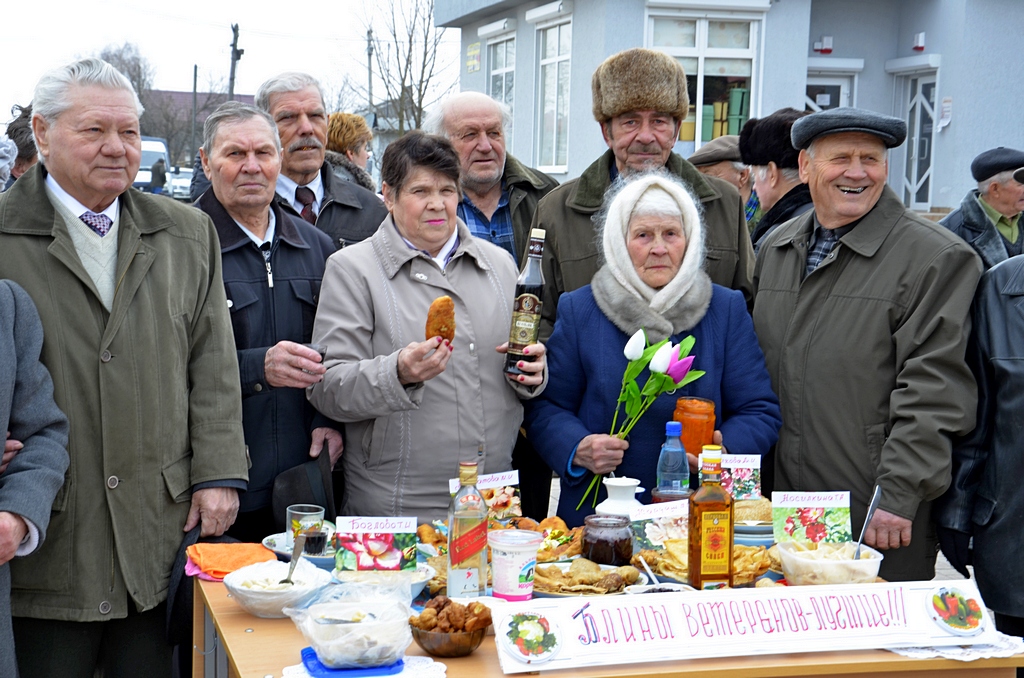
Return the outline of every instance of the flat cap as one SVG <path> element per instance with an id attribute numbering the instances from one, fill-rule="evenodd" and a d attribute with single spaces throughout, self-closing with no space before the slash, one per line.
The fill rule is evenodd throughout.
<path id="1" fill-rule="evenodd" d="M 1024 152 L 1011 148 L 999 147 L 982 152 L 972 161 L 970 169 L 975 181 L 982 182 L 1002 172 L 1024 168 Z"/>
<path id="2" fill-rule="evenodd" d="M 688 158 L 689 162 L 695 166 L 711 165 L 724 161 L 741 162 L 741 158 L 738 135 L 724 135 L 702 145 L 700 149 Z"/>
<path id="3" fill-rule="evenodd" d="M 643 48 L 633 48 L 612 55 L 599 65 L 592 76 L 592 109 L 595 120 L 602 123 L 626 112 L 648 110 L 671 114 L 680 122 L 687 116 L 689 103 L 685 70 L 675 58 L 659 51 Z"/>
<path id="4" fill-rule="evenodd" d="M 798 167 L 799 151 L 793 147 L 791 140 L 792 123 L 808 114 L 791 108 L 783 108 L 763 118 L 748 120 L 739 134 L 739 149 L 742 162 L 747 165 L 766 166 L 773 161 L 778 168 L 787 168 L 794 169 Z"/>
<path id="5" fill-rule="evenodd" d="M 1024 166 L 1014 172 L 1013 178 L 1018 182 L 1024 184 Z"/>
<path id="6" fill-rule="evenodd" d="M 897 147 L 906 139 L 906 124 L 902 119 L 877 113 L 869 110 L 846 107 L 841 107 L 810 114 L 793 123 L 791 134 L 792 145 L 798 149 L 805 149 L 817 138 L 831 134 L 857 132 L 871 134 L 881 139 L 887 148 Z"/>

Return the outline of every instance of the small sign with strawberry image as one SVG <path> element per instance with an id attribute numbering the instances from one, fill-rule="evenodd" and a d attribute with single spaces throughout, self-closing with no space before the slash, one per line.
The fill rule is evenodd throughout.
<path id="1" fill-rule="evenodd" d="M 958 635 L 965 636 L 972 636 L 981 632 L 984 627 L 984 613 L 978 599 L 968 597 L 964 592 L 957 588 L 941 587 L 932 592 L 929 602 L 929 614 L 939 627 Z"/>

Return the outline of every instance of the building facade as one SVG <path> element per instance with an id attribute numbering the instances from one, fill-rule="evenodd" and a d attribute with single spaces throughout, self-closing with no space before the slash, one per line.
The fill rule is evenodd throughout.
<path id="1" fill-rule="evenodd" d="M 563 0 L 556 2 L 505 0 L 435 0 L 435 23 L 462 29 L 460 89 L 483 91 L 513 107 L 510 150 L 516 157 L 562 180 L 578 176 L 606 147 L 591 113 L 591 74 L 609 54 L 639 46 L 663 50 L 679 59 L 687 73 L 691 106 L 675 149 L 685 157 L 711 138 L 738 131 L 747 118 L 764 116 L 784 106 L 813 110 L 853 105 L 904 118 L 908 125 L 908 141 L 890 154 L 890 184 L 910 208 L 925 211 L 955 208 L 973 183 L 968 166 L 977 153 L 996 146 L 1024 147 L 1014 93 L 1024 89 L 1024 70 L 1010 57 L 1024 32 L 1024 8 L 1019 0 Z"/>

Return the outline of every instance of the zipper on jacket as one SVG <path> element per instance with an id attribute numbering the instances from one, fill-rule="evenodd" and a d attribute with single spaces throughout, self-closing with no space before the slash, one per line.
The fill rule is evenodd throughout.
<path id="1" fill-rule="evenodd" d="M 265 263 L 267 272 L 268 284 L 269 288 L 274 288 L 273 275 L 271 264 L 269 260 L 265 260 Z"/>

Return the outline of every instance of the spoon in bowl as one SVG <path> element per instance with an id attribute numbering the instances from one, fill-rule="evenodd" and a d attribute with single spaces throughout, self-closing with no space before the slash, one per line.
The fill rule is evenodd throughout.
<path id="1" fill-rule="evenodd" d="M 295 536 L 294 543 L 289 569 L 286 578 L 280 581 L 279 584 L 293 584 L 292 577 L 298 561 L 302 554 L 306 538 L 306 534 L 302 533 Z"/>

